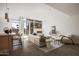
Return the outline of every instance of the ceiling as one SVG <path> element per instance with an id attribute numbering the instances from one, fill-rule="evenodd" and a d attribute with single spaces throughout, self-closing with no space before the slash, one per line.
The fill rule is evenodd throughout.
<path id="1" fill-rule="evenodd" d="M 50 6 L 63 12 L 70 15 L 79 15 L 79 3 L 48 3 L 46 4 Z"/>

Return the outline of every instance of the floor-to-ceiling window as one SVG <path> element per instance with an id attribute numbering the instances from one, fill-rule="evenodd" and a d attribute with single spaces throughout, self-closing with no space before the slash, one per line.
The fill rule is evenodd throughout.
<path id="1" fill-rule="evenodd" d="M 42 21 L 38 21 L 39 20 L 25 19 L 28 20 L 27 23 L 30 23 L 28 24 L 28 28 L 29 28 L 29 34 L 33 34 L 33 33 L 42 33 Z M 28 22 L 29 21 L 29 22 Z"/>
<path id="2" fill-rule="evenodd" d="M 25 34 L 23 35 L 27 35 L 35 33 L 42 33 L 42 21 L 35 20 L 24 18 L 19 18 L 21 19 L 13 20 L 12 21 L 12 27 L 13 29 L 17 29 L 18 26 L 18 28 L 20 33 Z"/>

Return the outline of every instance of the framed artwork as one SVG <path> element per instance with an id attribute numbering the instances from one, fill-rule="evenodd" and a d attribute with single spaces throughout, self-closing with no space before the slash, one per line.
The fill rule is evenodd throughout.
<path id="1" fill-rule="evenodd" d="M 56 34 L 56 26 L 52 26 L 52 34 Z"/>

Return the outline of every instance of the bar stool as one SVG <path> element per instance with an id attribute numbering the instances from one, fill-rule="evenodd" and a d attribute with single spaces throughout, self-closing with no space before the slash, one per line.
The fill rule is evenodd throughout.
<path id="1" fill-rule="evenodd" d="M 13 38 L 12 47 L 17 46 L 21 46 L 22 48 L 22 42 L 21 35 L 19 33 L 17 36 L 17 34 L 13 36 Z M 18 41 L 17 45 L 16 43 L 15 45 L 15 40 L 17 42 Z"/>

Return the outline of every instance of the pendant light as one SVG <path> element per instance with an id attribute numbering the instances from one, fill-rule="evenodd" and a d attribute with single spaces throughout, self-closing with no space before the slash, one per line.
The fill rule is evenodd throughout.
<path id="1" fill-rule="evenodd" d="M 8 23 L 9 21 L 8 13 L 9 11 L 9 7 L 8 9 L 7 4 L 6 2 L 6 7 L 5 18 L 7 21 Z"/>

